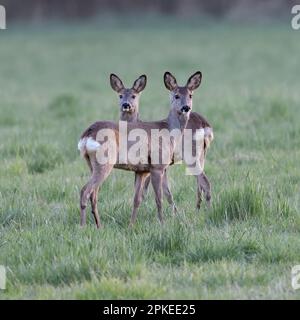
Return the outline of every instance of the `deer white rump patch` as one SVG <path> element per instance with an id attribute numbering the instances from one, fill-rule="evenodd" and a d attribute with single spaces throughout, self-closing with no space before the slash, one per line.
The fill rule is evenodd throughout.
<path id="1" fill-rule="evenodd" d="M 88 152 L 96 152 L 99 148 L 101 145 L 94 139 L 90 137 L 81 139 L 80 140 L 78 143 L 78 150 L 83 154 L 85 150 Z"/>

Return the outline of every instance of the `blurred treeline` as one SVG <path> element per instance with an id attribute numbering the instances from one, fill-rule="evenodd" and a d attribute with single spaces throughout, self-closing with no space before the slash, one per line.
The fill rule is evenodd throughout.
<path id="1" fill-rule="evenodd" d="M 264 17 L 279 18 L 290 13 L 291 6 L 298 2 L 294 0 L 0 0 L 0 4 L 6 6 L 7 15 L 9 19 L 35 20 L 60 19 L 85 19 L 90 18 L 104 14 L 129 14 L 138 13 L 191 16 L 192 15 L 204 15 L 219 18 L 247 19 L 250 15 L 257 18 Z"/>

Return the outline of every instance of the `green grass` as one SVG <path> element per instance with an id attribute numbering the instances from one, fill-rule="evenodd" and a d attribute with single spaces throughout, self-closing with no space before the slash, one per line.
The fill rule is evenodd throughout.
<path id="1" fill-rule="evenodd" d="M 55 299 L 162 298 L 245 299 L 300 299 L 300 292 L 291 289 L 291 267 L 300 263 L 300 172 L 299 167 L 300 105 L 299 76 L 296 71 L 299 65 L 299 34 L 286 24 L 260 26 L 216 25 L 194 22 L 182 24 L 170 19 L 144 23 L 95 24 L 72 26 L 46 26 L 40 29 L 20 26 L 1 32 L 0 73 L 0 265 L 7 266 L 8 288 L 0 293 L 0 299 Z M 110 87 L 108 78 L 110 71 L 119 74 L 128 87 L 141 73 L 147 73 L 149 82 L 141 98 L 141 118 L 146 119 L 164 118 L 168 111 L 168 94 L 163 85 L 162 76 L 167 69 L 175 74 L 180 83 L 184 83 L 190 74 L 199 69 L 203 72 L 203 84 L 194 96 L 194 110 L 204 114 L 214 127 L 215 138 L 207 157 L 206 170 L 213 187 L 213 208 L 196 211 L 196 180 L 184 174 L 184 167 L 177 165 L 169 169 L 171 186 L 179 211 L 178 217 L 173 218 L 170 208 L 165 204 L 166 225 L 162 227 L 158 224 L 152 191 L 139 210 L 137 226 L 132 230 L 128 229 L 133 193 L 133 174 L 116 169 L 101 189 L 99 199 L 99 209 L 104 228 L 96 231 L 91 214 L 86 229 L 79 228 L 79 190 L 88 178 L 88 169 L 76 150 L 78 139 L 84 128 L 97 119 L 118 119 L 117 97 Z"/>

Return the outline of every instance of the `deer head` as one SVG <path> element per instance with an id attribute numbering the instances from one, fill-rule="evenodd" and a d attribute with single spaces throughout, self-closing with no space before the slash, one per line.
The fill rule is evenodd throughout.
<path id="1" fill-rule="evenodd" d="M 138 120 L 139 110 L 139 100 L 141 92 L 143 91 L 147 83 L 147 79 L 146 75 L 142 75 L 136 80 L 131 88 L 125 88 L 120 78 L 114 74 L 110 74 L 110 83 L 113 90 L 117 92 L 119 96 L 120 114 L 120 119 L 125 121 L 132 122 Z"/>
<path id="2" fill-rule="evenodd" d="M 178 86 L 176 79 L 170 72 L 165 72 L 164 77 L 164 83 L 166 87 L 170 92 L 170 96 L 171 108 L 172 109 L 177 112 L 178 116 L 186 118 L 189 114 L 192 109 L 192 105 L 193 91 L 199 87 L 201 82 L 202 76 L 202 72 L 198 71 L 192 75 L 187 81 L 186 86 Z"/>

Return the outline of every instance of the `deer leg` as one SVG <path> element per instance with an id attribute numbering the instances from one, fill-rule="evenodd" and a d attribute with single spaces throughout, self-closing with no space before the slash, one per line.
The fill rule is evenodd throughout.
<path id="1" fill-rule="evenodd" d="M 92 174 L 93 170 L 93 169 L 90 158 L 88 154 L 85 154 L 84 157 L 86 161 L 91 172 Z"/>
<path id="2" fill-rule="evenodd" d="M 92 209 L 97 227 L 98 229 L 101 225 L 97 209 L 97 196 L 95 196 L 98 189 L 103 183 L 110 173 L 113 167 L 112 165 L 96 165 L 93 169 L 93 173 L 89 181 L 82 189 L 80 195 L 81 220 L 81 226 L 84 226 L 86 223 L 86 208 L 88 200 L 92 197 L 93 204 Z"/>
<path id="3" fill-rule="evenodd" d="M 134 200 L 133 209 L 129 226 L 133 226 L 136 221 L 137 214 L 137 210 L 140 205 L 142 201 L 143 188 L 144 186 L 145 180 L 148 174 L 142 173 L 136 173 L 135 176 L 135 193 Z"/>
<path id="4" fill-rule="evenodd" d="M 142 201 L 144 201 L 148 192 L 148 189 L 150 181 L 150 175 L 146 177 L 144 183 L 142 193 Z M 134 186 L 136 186 L 137 177 L 137 173 L 135 173 L 135 177 Z"/>
<path id="5" fill-rule="evenodd" d="M 100 221 L 100 217 L 99 217 L 97 205 L 98 201 L 98 196 L 99 186 L 94 188 L 92 192 L 90 198 L 92 213 L 94 217 L 95 222 L 98 228 L 101 226 Z"/>
<path id="6" fill-rule="evenodd" d="M 95 201 L 97 201 L 97 195 L 99 187 L 97 190 L 93 190 L 91 195 L 90 198 L 90 199 L 92 210 L 93 215 L 95 216 L 95 211 L 96 212 L 97 212 L 97 208 L 95 208 Z M 85 154 L 84 158 L 86 159 L 88 166 L 92 174 L 93 170 L 93 169 L 90 158 L 88 154 Z M 98 214 L 96 214 L 97 217 Z M 95 218 L 96 221 L 96 216 Z M 99 220 L 98 218 L 97 220 Z"/>
<path id="7" fill-rule="evenodd" d="M 162 183 L 163 192 L 166 197 L 168 202 L 171 206 L 172 208 L 173 214 L 174 216 L 177 212 L 177 208 L 174 202 L 174 199 L 172 194 L 169 188 L 169 185 L 166 170 L 164 172 Z"/>
<path id="8" fill-rule="evenodd" d="M 209 181 L 204 172 L 205 159 L 206 151 L 205 144 L 202 152 L 200 152 L 199 162 L 201 170 L 201 173 L 196 176 L 197 182 L 197 201 L 196 206 L 199 210 L 202 202 L 202 195 L 204 194 L 209 207 L 210 205 L 210 197 L 211 199 L 210 192 L 210 185 Z"/>
<path id="9" fill-rule="evenodd" d="M 144 184 L 144 186 L 142 196 L 143 201 L 146 197 L 147 196 L 150 182 L 150 176 L 149 176 L 147 177 L 146 178 Z"/>
<path id="10" fill-rule="evenodd" d="M 89 198 L 94 198 L 94 189 L 97 182 L 94 176 L 94 174 L 90 179 L 88 183 L 82 188 L 80 195 L 80 199 L 81 219 L 81 226 L 84 226 L 86 223 L 86 211 L 87 203 Z M 99 229 L 100 225 L 99 222 L 98 220 L 97 226 Z"/>
<path id="11" fill-rule="evenodd" d="M 84 193 L 88 185 L 87 183 L 81 190 L 80 194 L 80 198 L 81 216 L 81 226 L 82 226 L 86 224 L 86 208 L 87 204 L 82 203 L 81 201 L 82 197 L 83 199 Z M 90 158 L 88 154 L 85 154 L 84 157 L 90 170 L 91 174 L 93 173 L 93 169 Z M 94 191 L 93 191 L 90 197 L 91 203 L 92 206 L 94 195 Z"/>
<path id="12" fill-rule="evenodd" d="M 197 189 L 198 193 L 197 204 L 197 208 L 200 209 L 200 207 L 202 200 L 202 193 L 204 193 L 206 201 L 208 205 L 208 207 L 210 207 L 211 201 L 211 186 L 209 181 L 207 177 L 203 171 L 201 174 L 197 176 Z"/>
<path id="13" fill-rule="evenodd" d="M 200 167 L 201 173 L 196 172 L 194 173 L 198 173 L 194 175 L 196 179 L 197 185 L 197 193 L 196 208 L 199 210 L 201 206 L 202 200 L 202 194 L 205 189 L 205 182 L 202 177 L 203 172 Z M 200 163 L 198 162 L 196 162 L 196 165 Z M 192 167 L 193 169 L 197 167 Z M 189 165 L 186 166 L 189 168 Z"/>
<path id="14" fill-rule="evenodd" d="M 159 170 L 155 170 L 151 171 L 151 183 L 152 183 L 155 194 L 155 198 L 158 212 L 158 217 L 160 221 L 161 224 L 163 224 L 162 205 L 162 185 L 163 175 L 163 171 Z"/>
<path id="15" fill-rule="evenodd" d="M 84 185 L 80 192 L 80 212 L 81 220 L 80 225 L 83 226 L 86 224 L 86 205 L 87 205 L 83 200 L 85 191 L 86 191 L 88 184 Z"/>
<path id="16" fill-rule="evenodd" d="M 91 194 L 90 199 L 92 211 L 93 217 L 94 215 L 95 222 L 97 226 L 100 226 L 100 220 L 97 207 L 98 195 L 99 187 L 95 189 L 94 188 Z M 93 168 L 89 157 L 86 153 L 85 158 L 86 160 L 89 168 L 92 174 L 93 170 Z"/>
<path id="17" fill-rule="evenodd" d="M 202 200 L 202 191 L 203 191 L 200 180 L 200 176 L 196 176 L 197 182 L 197 200 L 196 207 L 199 211 L 201 206 Z"/>
<path id="18" fill-rule="evenodd" d="M 205 196 L 206 201 L 209 208 L 211 205 L 211 185 L 209 181 L 209 180 L 204 172 L 201 175 L 202 186 Z"/>

